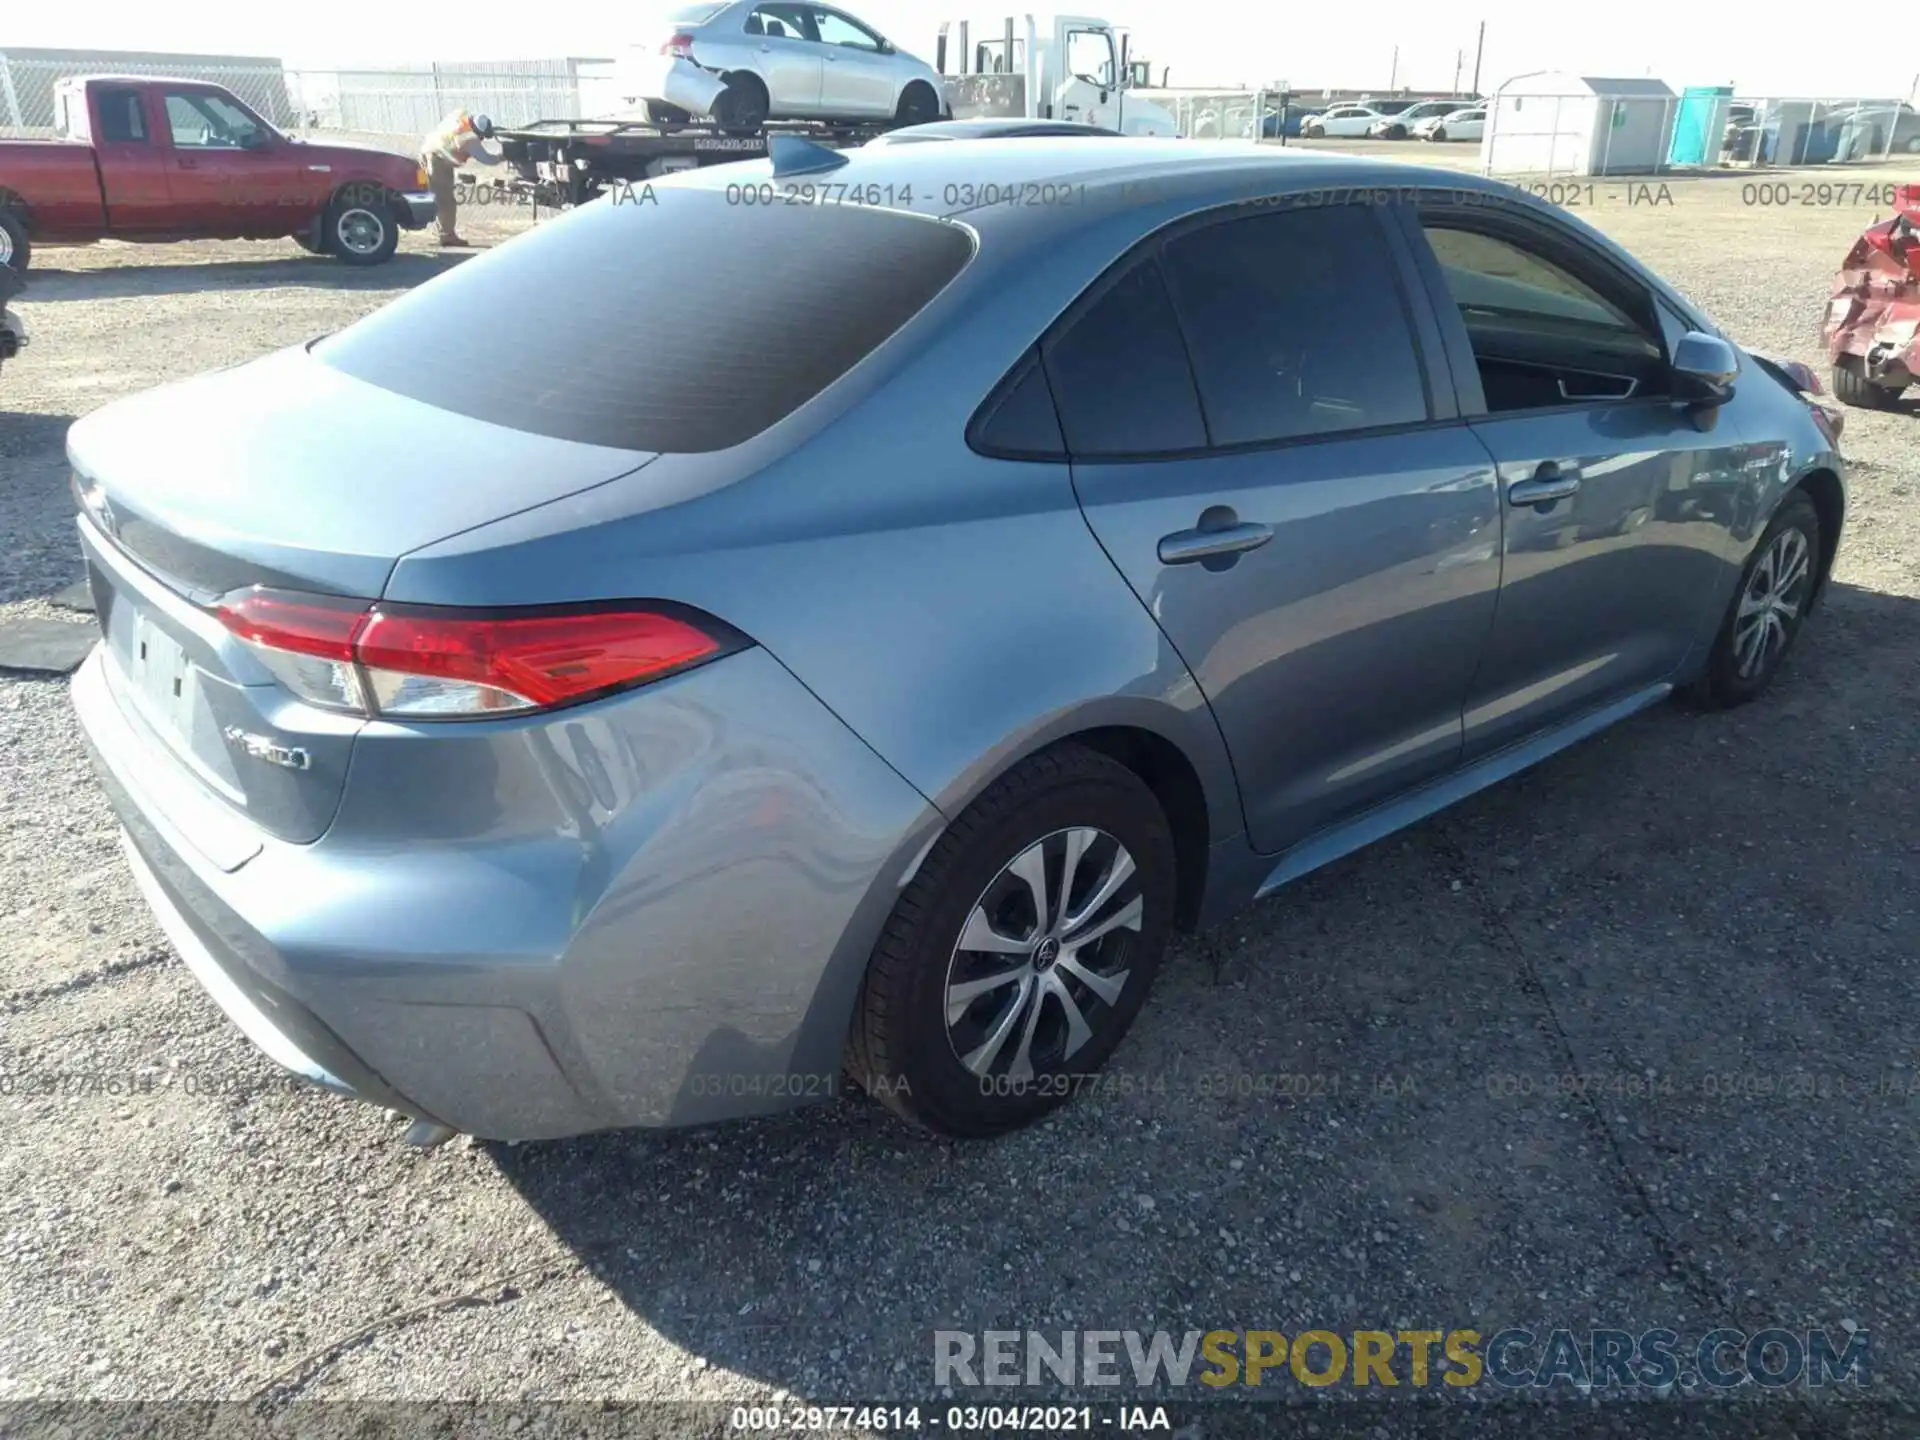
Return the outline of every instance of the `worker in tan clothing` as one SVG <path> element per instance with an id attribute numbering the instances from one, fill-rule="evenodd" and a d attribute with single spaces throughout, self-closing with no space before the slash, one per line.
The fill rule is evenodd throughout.
<path id="1" fill-rule="evenodd" d="M 440 246 L 463 246 L 467 243 L 456 233 L 457 202 L 455 195 L 456 167 L 470 163 L 497 165 L 505 157 L 491 153 L 484 144 L 493 136 L 492 122 L 485 116 L 472 116 L 462 108 L 452 113 L 423 140 L 421 163 L 429 172 L 432 193 L 435 197 Z"/>

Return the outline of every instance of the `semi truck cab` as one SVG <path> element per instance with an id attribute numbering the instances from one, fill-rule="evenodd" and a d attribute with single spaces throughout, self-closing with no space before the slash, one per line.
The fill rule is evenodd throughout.
<path id="1" fill-rule="evenodd" d="M 942 21 L 936 41 L 934 67 L 942 75 L 954 119 L 1008 116 L 1066 121 L 1105 127 L 1128 135 L 1173 137 L 1177 132 L 1173 114 L 1160 105 L 1128 94 L 1132 75 L 1128 54 L 1129 36 L 1105 19 L 1079 15 L 1027 15 Z"/>

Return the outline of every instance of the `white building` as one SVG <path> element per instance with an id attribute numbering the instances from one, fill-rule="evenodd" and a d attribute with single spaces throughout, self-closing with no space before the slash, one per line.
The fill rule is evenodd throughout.
<path id="1" fill-rule="evenodd" d="M 1481 171 L 1487 174 L 1611 175 L 1649 173 L 1661 168 L 1667 157 L 1678 101 L 1672 88 L 1657 80 L 1580 76 L 1565 72 L 1542 72 L 1510 79 L 1489 98 L 1481 151 Z"/>

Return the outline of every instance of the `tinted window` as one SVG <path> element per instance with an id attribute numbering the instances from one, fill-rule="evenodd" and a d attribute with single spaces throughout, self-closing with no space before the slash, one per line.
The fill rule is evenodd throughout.
<path id="1" fill-rule="evenodd" d="M 350 375 L 456 413 L 556 438 L 641 450 L 706 452 L 745 442 L 814 397 L 902 326 L 959 272 L 973 253 L 969 233 L 940 222 L 864 206 L 787 206 L 745 214 L 719 192 L 654 186 L 647 201 L 605 199 L 575 211 L 456 268 L 313 347 L 314 356 Z"/>
<path id="2" fill-rule="evenodd" d="M 1203 448 L 1206 434 L 1177 322 L 1158 266 L 1150 262 L 1132 267 L 1046 349 L 1045 360 L 1069 452 L 1083 457 L 1133 455 Z"/>
<path id="3" fill-rule="evenodd" d="M 104 89 L 96 92 L 101 132 L 97 138 L 104 142 L 135 143 L 146 142 L 147 136 L 139 95 L 136 91 L 124 89 Z"/>
<path id="4" fill-rule="evenodd" d="M 1428 418 L 1423 374 L 1399 290 L 1394 262 L 1372 214 L 1364 207 L 1338 205 L 1267 213 L 1213 225 L 1179 236 L 1165 248 L 1164 263 L 1188 346 L 1213 444 L 1231 445 L 1415 422 Z"/>
<path id="5" fill-rule="evenodd" d="M 1034 352 L 983 407 L 969 434 L 970 444 L 985 453 L 1008 458 L 1064 459 L 1065 445 L 1044 370 Z"/>

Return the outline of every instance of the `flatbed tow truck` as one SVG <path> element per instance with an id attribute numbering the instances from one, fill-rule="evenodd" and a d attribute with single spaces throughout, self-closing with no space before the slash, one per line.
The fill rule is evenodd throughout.
<path id="1" fill-rule="evenodd" d="M 1173 136 L 1176 132 L 1173 114 L 1151 101 L 1128 98 L 1129 38 L 1104 19 L 1087 16 L 1026 14 L 940 24 L 934 66 L 946 82 L 944 116 L 955 119 L 1018 117 L 1079 123 L 1126 134 Z M 471 197 L 481 203 L 503 191 L 555 209 L 580 204 L 611 188 L 638 185 L 679 171 L 768 156 L 771 141 L 786 135 L 832 150 L 857 147 L 900 127 L 891 119 L 852 125 L 818 121 L 775 121 L 749 134 L 733 133 L 705 119 L 667 125 L 615 117 L 606 119 L 547 119 L 493 131 L 515 175 L 481 186 Z"/>
<path id="2" fill-rule="evenodd" d="M 510 192 L 557 210 L 587 202 L 609 188 L 635 185 L 680 171 L 766 157 L 771 139 L 787 134 L 834 150 L 860 146 L 897 127 L 889 122 L 842 127 L 809 122 L 769 122 L 753 135 L 730 134 L 716 125 L 695 123 L 663 127 L 646 121 L 611 119 L 552 119 L 515 127 L 497 127 L 494 134 L 515 174 L 478 189 Z"/>

